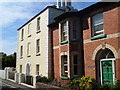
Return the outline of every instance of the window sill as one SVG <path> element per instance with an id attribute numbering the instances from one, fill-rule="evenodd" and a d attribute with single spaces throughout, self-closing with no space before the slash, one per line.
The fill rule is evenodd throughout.
<path id="1" fill-rule="evenodd" d="M 37 53 L 36 56 L 40 56 L 40 53 Z"/>
<path id="2" fill-rule="evenodd" d="M 105 38 L 106 36 L 106 34 L 102 34 L 100 35 L 94 36 L 89 39 L 94 40 L 102 38 Z"/>
<path id="3" fill-rule="evenodd" d="M 67 80 L 69 79 L 69 77 L 61 76 L 60 79 Z"/>
<path id="4" fill-rule="evenodd" d="M 31 55 L 27 55 L 27 57 L 31 57 Z"/>
<path id="5" fill-rule="evenodd" d="M 69 42 L 67 41 L 64 41 L 60 42 L 60 45 L 67 44 Z"/>
<path id="6" fill-rule="evenodd" d="M 41 32 L 41 30 L 39 30 L 35 33 L 37 34 Z"/>
<path id="7" fill-rule="evenodd" d="M 28 38 L 32 36 L 30 35 L 28 35 Z"/>

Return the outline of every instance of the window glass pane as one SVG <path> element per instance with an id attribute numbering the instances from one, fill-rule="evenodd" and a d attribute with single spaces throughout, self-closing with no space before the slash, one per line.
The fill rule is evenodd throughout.
<path id="1" fill-rule="evenodd" d="M 38 39 L 36 45 L 37 43 L 36 52 L 39 53 L 40 51 L 40 39 Z"/>
<path id="2" fill-rule="evenodd" d="M 67 30 L 66 23 L 67 22 L 61 24 L 61 40 L 63 41 L 67 40 Z"/>
<path id="3" fill-rule="evenodd" d="M 65 56 L 61 56 L 61 74 L 63 75 L 67 75 L 68 73 L 68 68 L 67 59 L 67 55 L 63 55 Z"/>
<path id="4" fill-rule="evenodd" d="M 36 65 L 36 74 L 39 75 L 39 65 Z"/>
<path id="5" fill-rule="evenodd" d="M 28 35 L 30 35 L 31 24 L 29 24 L 28 27 Z"/>
<path id="6" fill-rule="evenodd" d="M 24 29 L 22 29 L 21 34 L 21 40 L 23 40 L 24 33 Z"/>
<path id="7" fill-rule="evenodd" d="M 78 69 L 77 65 L 75 66 L 74 67 L 74 75 L 77 75 L 78 73 Z"/>
<path id="8" fill-rule="evenodd" d="M 21 46 L 20 52 L 20 56 L 23 56 L 23 46 Z"/>
<path id="9" fill-rule="evenodd" d="M 78 56 L 76 54 L 74 57 L 74 64 L 78 64 Z"/>
<path id="10" fill-rule="evenodd" d="M 20 65 L 20 73 L 22 73 L 22 65 Z"/>
<path id="11" fill-rule="evenodd" d="M 78 55 L 74 55 L 73 61 L 74 67 L 74 75 L 77 75 L 78 73 Z"/>
<path id="12" fill-rule="evenodd" d="M 92 20 L 93 26 L 92 25 L 93 29 L 93 35 L 96 35 L 103 34 L 104 30 L 104 26 L 103 28 L 104 23 L 103 18 L 103 14 L 101 13 L 102 14 L 98 14 L 94 16 L 93 16 Z"/>
<path id="13" fill-rule="evenodd" d="M 93 17 L 93 23 L 94 25 L 99 23 L 103 22 L 103 14 L 98 14 L 94 16 Z"/>
<path id="14" fill-rule="evenodd" d="M 37 21 L 37 30 L 40 30 L 40 18 L 38 18 Z"/>
<path id="15" fill-rule="evenodd" d="M 27 50 L 27 55 L 30 55 L 30 43 L 28 43 Z"/>

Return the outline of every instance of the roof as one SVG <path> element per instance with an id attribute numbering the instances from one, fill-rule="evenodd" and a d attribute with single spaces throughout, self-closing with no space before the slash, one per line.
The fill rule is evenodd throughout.
<path id="1" fill-rule="evenodd" d="M 31 21 L 42 13 L 47 9 L 49 8 L 53 8 L 59 10 L 64 11 L 64 10 L 57 8 L 54 6 L 48 6 L 40 12 L 32 18 L 19 28 L 17 29 L 20 30 L 22 28 Z"/>
<path id="2" fill-rule="evenodd" d="M 100 8 L 103 6 L 111 4 L 113 4 L 118 3 L 114 6 L 118 5 L 116 6 L 120 5 L 120 2 L 98 2 L 90 6 L 86 7 L 86 8 L 79 11 L 71 12 L 67 12 L 62 14 L 55 18 L 55 21 L 57 21 L 52 24 L 48 25 L 50 27 L 55 25 L 56 22 L 57 24 L 60 20 L 70 17 L 75 16 L 79 16 L 80 17 L 82 15 L 92 11 L 95 9 Z"/>
<path id="3" fill-rule="evenodd" d="M 112 4 L 112 6 L 114 5 L 114 6 L 118 6 L 120 4 L 120 2 L 98 2 L 88 7 L 87 7 L 84 9 L 79 11 L 79 13 L 81 13 L 81 15 L 89 12 L 92 12 L 93 10 L 103 7 L 103 6 L 107 6 Z M 115 4 L 115 5 L 114 4 Z"/>
<path id="4" fill-rule="evenodd" d="M 79 16 L 79 15 L 78 11 L 73 11 L 71 12 L 66 12 L 62 14 L 55 18 L 55 21 L 59 21 L 66 18 L 74 16 Z"/>

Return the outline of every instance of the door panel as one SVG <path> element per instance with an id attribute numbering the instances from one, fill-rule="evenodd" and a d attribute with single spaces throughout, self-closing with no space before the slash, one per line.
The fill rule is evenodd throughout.
<path id="1" fill-rule="evenodd" d="M 103 84 L 113 84 L 113 72 L 112 65 L 112 61 L 103 61 L 101 62 L 102 66 L 102 80 Z"/>

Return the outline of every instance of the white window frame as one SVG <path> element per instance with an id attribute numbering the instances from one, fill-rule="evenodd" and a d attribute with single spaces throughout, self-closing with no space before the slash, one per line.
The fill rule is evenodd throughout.
<path id="1" fill-rule="evenodd" d="M 40 31 L 40 17 L 38 17 L 37 20 L 37 31 Z"/>
<path id="2" fill-rule="evenodd" d="M 24 29 L 22 29 L 21 32 L 21 41 L 23 41 L 24 35 Z"/>
<path id="3" fill-rule="evenodd" d="M 40 65 L 38 64 L 36 64 L 36 75 L 37 75 L 41 74 L 39 72 L 40 68 Z M 38 67 L 37 68 L 37 66 L 38 66 Z"/>
<path id="4" fill-rule="evenodd" d="M 37 39 L 36 42 L 36 54 L 40 54 L 40 39 Z M 38 43 L 38 41 L 39 41 L 39 42 Z"/>
<path id="5" fill-rule="evenodd" d="M 20 65 L 20 73 L 22 73 L 22 65 Z"/>
<path id="6" fill-rule="evenodd" d="M 32 35 L 31 34 L 31 23 L 29 23 L 28 26 L 28 36 Z"/>
<path id="7" fill-rule="evenodd" d="M 29 58 L 30 54 L 30 41 L 27 45 L 27 55 Z"/>
<path id="8" fill-rule="evenodd" d="M 63 55 L 61 57 L 61 77 L 63 75 L 67 75 L 68 78 L 68 57 L 67 55 Z M 67 67 L 67 70 L 65 72 L 64 67 Z M 66 56 L 66 60 L 67 59 L 65 64 L 65 60 L 64 57 Z M 66 72 L 67 74 L 65 74 Z"/>
<path id="9" fill-rule="evenodd" d="M 20 58 L 23 58 L 23 46 L 20 46 Z"/>
<path id="10" fill-rule="evenodd" d="M 104 34 L 104 18 L 103 13 L 101 13 L 94 15 L 92 18 L 92 36 L 94 36 Z M 99 15 L 102 15 L 103 16 L 102 20 L 103 18 L 102 22 L 100 22 L 96 24 L 93 23 L 97 20 L 94 19 Z M 102 25 L 103 23 L 103 29 L 96 31 L 95 32 L 95 28 L 93 28 L 99 25 Z"/>
<path id="11" fill-rule="evenodd" d="M 67 41 L 67 22 L 63 22 L 62 24 L 61 22 L 61 41 Z"/>

